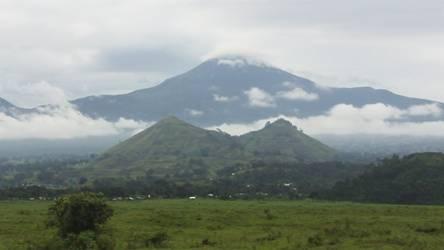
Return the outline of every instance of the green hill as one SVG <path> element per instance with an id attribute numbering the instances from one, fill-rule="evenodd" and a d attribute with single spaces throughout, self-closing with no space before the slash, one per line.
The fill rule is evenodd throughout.
<path id="1" fill-rule="evenodd" d="M 375 166 L 363 175 L 353 179 L 337 183 L 332 189 L 325 192 L 321 197 L 333 200 L 344 200 L 364 202 L 398 203 L 417 204 L 444 204 L 444 154 L 440 153 L 422 153 L 420 154 L 414 154 L 400 158 L 396 156 L 382 161 L 379 165 Z"/>
<path id="2" fill-rule="evenodd" d="M 115 146 L 103 154 L 93 166 L 94 170 L 101 169 L 98 174 L 102 175 L 103 171 L 119 170 L 123 174 L 127 174 L 130 172 L 137 172 L 142 173 L 150 169 L 156 170 L 157 174 L 174 174 L 186 165 L 192 168 L 209 168 L 208 164 L 216 168 L 235 162 L 238 159 L 243 159 L 247 157 L 244 154 L 243 147 L 229 135 L 225 133 L 207 130 L 193 126 L 174 117 L 169 117 L 160 121 L 151 127 Z"/>
<path id="3" fill-rule="evenodd" d="M 268 123 L 262 130 L 251 132 L 240 137 L 240 140 L 246 151 L 252 153 L 256 159 L 275 162 L 302 161 L 320 161 L 331 160 L 335 154 L 334 150 L 318 141 L 310 137 L 294 126 L 290 122 L 283 119 L 280 119 L 272 123 Z"/>
<path id="4" fill-rule="evenodd" d="M 97 160 L 90 169 L 95 176 L 140 176 L 148 170 L 156 175 L 164 176 L 168 175 L 185 177 L 192 179 L 213 176 L 217 170 L 227 167 L 247 163 L 252 161 L 285 162 L 324 161 L 332 158 L 334 151 L 321 143 L 304 134 L 288 122 L 282 119 L 267 125 L 264 129 L 238 137 L 231 136 L 223 132 L 207 130 L 193 126 L 174 117 L 168 117 L 149 128 L 110 149 Z"/>

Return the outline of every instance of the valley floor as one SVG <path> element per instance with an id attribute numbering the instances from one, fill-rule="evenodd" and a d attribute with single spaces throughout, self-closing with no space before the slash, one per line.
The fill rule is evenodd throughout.
<path id="1" fill-rule="evenodd" d="M 167 233 L 159 236 L 160 242 L 157 246 L 166 249 L 257 249 L 429 249 L 441 249 L 444 244 L 444 206 L 374 205 L 373 204 L 335 203 L 308 201 L 236 201 L 198 200 L 168 200 L 122 201 L 110 202 L 116 212 L 109 224 L 113 228 L 118 249 L 149 249 L 154 237 L 158 233 Z M 39 201 L 0 201 L 0 249 L 26 249 L 30 243 L 50 237 L 54 233 L 45 227 L 45 220 L 49 202 Z"/>

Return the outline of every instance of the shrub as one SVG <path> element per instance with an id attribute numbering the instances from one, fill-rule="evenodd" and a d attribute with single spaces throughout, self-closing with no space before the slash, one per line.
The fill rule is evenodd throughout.
<path id="1" fill-rule="evenodd" d="M 270 209 L 264 209 L 264 212 L 266 219 L 271 220 L 274 218 L 273 214 L 272 214 Z"/>
<path id="2" fill-rule="evenodd" d="M 102 196 L 93 193 L 83 192 L 84 193 L 73 194 L 57 199 L 54 205 L 49 208 L 50 221 L 49 225 L 57 228 L 62 238 L 66 238 L 68 234 L 79 234 L 84 231 L 93 231 L 95 232 L 112 216 L 113 212 L 112 208 L 107 204 Z"/>
<path id="3" fill-rule="evenodd" d="M 51 239 L 46 242 L 39 244 L 35 244 L 29 247 L 29 249 L 50 250 L 66 249 L 67 250 L 114 250 L 115 244 L 110 230 L 106 230 L 105 225 L 106 221 L 112 216 L 113 212 L 112 208 L 108 206 L 102 196 L 92 193 L 85 192 L 66 196 L 59 199 L 49 208 L 49 217 L 48 226 L 57 228 L 57 234 Z"/>
<path id="4" fill-rule="evenodd" d="M 323 241 L 324 241 L 321 235 L 317 234 L 313 236 L 310 236 L 307 240 L 308 245 L 314 247 L 322 246 L 323 245 Z"/>
<path id="5" fill-rule="evenodd" d="M 160 247 L 164 246 L 164 244 L 168 241 L 169 237 L 167 233 L 165 232 L 159 232 L 150 237 L 145 240 L 145 246 L 149 246 Z"/>

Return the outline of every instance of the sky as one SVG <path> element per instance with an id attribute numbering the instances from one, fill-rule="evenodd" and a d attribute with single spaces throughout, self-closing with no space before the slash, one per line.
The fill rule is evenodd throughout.
<path id="1" fill-rule="evenodd" d="M 0 0 L 0 96 L 19 106 L 28 107 L 49 103 L 56 104 L 71 99 L 88 95 L 122 93 L 156 85 L 164 79 L 190 69 L 206 59 L 226 54 L 251 55 L 268 63 L 327 86 L 369 86 L 388 89 L 400 94 L 444 102 L 444 2 L 440 0 L 415 1 L 411 0 L 340 0 L 332 1 L 310 0 L 176 0 L 142 0 L 121 1 L 113 0 L 79 0 L 75 1 L 53 0 Z"/>

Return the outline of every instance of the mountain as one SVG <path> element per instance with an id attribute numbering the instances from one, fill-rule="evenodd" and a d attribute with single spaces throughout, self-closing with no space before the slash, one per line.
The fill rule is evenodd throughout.
<path id="1" fill-rule="evenodd" d="M 3 108 L 11 108 L 15 106 L 13 105 L 4 99 L 0 98 L 0 107 Z"/>
<path id="2" fill-rule="evenodd" d="M 12 116 L 22 113 L 26 110 L 18 107 L 17 107 L 6 100 L 1 98 L 0 99 L 0 113 L 3 113 Z"/>
<path id="3" fill-rule="evenodd" d="M 337 183 L 332 189 L 327 191 L 321 195 L 322 198 L 333 200 L 343 200 L 363 202 L 397 203 L 416 204 L 444 204 L 444 154 L 440 153 L 423 153 L 409 155 L 402 158 L 396 156 L 383 160 L 379 165 L 375 166 L 359 177 Z"/>
<path id="4" fill-rule="evenodd" d="M 258 160 L 270 162 L 278 162 L 326 161 L 333 157 L 335 151 L 304 134 L 287 121 L 281 119 L 273 123 L 269 123 L 264 129 L 238 137 L 227 134 L 221 131 L 206 130 L 189 124 L 174 117 L 168 117 L 127 140 L 113 147 L 103 154 L 93 165 L 91 171 L 101 176 L 106 175 L 115 175 L 116 173 L 140 176 L 150 169 L 161 175 L 190 175 L 198 173 L 211 176 L 219 169 Z"/>
<path id="5" fill-rule="evenodd" d="M 107 171 L 111 169 L 124 170 L 143 173 L 148 169 L 165 170 L 162 172 L 169 173 L 168 167 L 173 174 L 177 168 L 181 168 L 183 164 L 188 164 L 192 167 L 206 167 L 206 163 L 210 163 L 218 167 L 225 164 L 233 163 L 237 159 L 241 159 L 245 158 L 243 150 L 241 145 L 229 135 L 221 132 L 211 131 L 199 128 L 184 122 L 174 117 L 168 117 L 125 141 L 120 143 L 104 153 L 95 165 L 95 167 Z"/>
<path id="6" fill-rule="evenodd" d="M 294 126 L 290 122 L 283 119 L 280 119 L 272 123 L 268 123 L 262 130 L 251 132 L 241 136 L 240 140 L 246 151 L 252 153 L 256 159 L 262 159 L 275 162 L 280 161 L 293 161 L 297 160 L 302 161 L 316 161 L 332 159 L 335 154 L 333 149 L 310 137 Z"/>
<path id="7" fill-rule="evenodd" d="M 223 123 L 244 123 L 281 115 L 304 117 L 323 114 L 337 104 L 351 104 L 358 107 L 368 104 L 382 103 L 403 109 L 416 105 L 431 104 L 436 102 L 420 99 L 401 96 L 386 90 L 374 89 L 369 87 L 347 88 L 323 88 L 309 80 L 292 74 L 281 69 L 240 57 L 224 57 L 209 60 L 182 74 L 168 79 L 156 86 L 150 88 L 138 90 L 127 94 L 116 95 L 91 96 L 72 101 L 82 113 L 94 117 L 101 117 L 110 120 L 116 120 L 122 117 L 138 120 L 151 121 L 157 121 L 166 116 L 172 115 L 201 126 L 219 125 Z M 419 118 L 425 120 L 439 120 L 443 117 L 430 116 Z M 439 105 L 444 108 L 444 104 Z"/>

